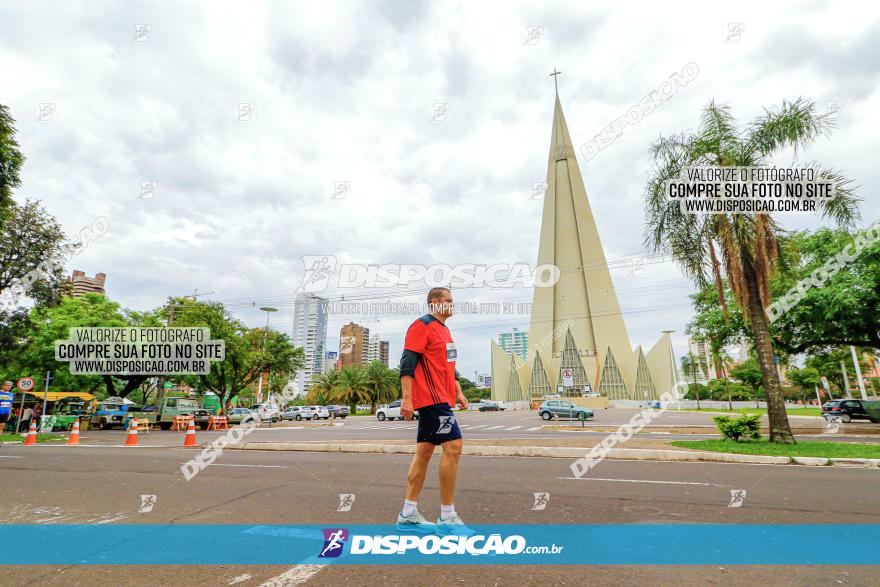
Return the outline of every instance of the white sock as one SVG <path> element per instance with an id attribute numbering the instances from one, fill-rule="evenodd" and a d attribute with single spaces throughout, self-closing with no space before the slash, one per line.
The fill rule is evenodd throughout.
<path id="1" fill-rule="evenodd" d="M 441 520 L 445 520 L 454 517 L 456 514 L 455 510 L 454 505 L 441 505 L 441 512 L 440 516 Z"/>
<path id="2" fill-rule="evenodd" d="M 408 500 L 405 499 L 403 508 L 401 514 L 403 517 L 407 517 L 413 514 L 416 510 L 417 506 L 417 502 Z"/>

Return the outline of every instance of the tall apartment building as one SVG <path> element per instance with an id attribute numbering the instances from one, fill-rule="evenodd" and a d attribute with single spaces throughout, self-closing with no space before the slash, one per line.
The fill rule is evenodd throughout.
<path id="1" fill-rule="evenodd" d="M 79 270 L 74 270 L 68 279 L 70 286 L 70 292 L 73 297 L 80 297 L 87 293 L 95 293 L 104 295 L 105 291 L 104 287 L 106 279 L 106 273 L 97 273 L 94 278 L 86 276 L 84 272 Z"/>
<path id="2" fill-rule="evenodd" d="M 327 373 L 333 370 L 337 370 L 338 356 L 338 351 L 327 351 L 325 354 L 323 369 L 323 373 Z"/>
<path id="3" fill-rule="evenodd" d="M 519 331 L 516 327 L 510 332 L 499 333 L 498 344 L 507 354 L 517 354 L 525 361 L 527 357 L 528 333 Z"/>
<path id="4" fill-rule="evenodd" d="M 363 360 L 364 364 L 368 364 L 377 360 L 389 367 L 389 354 L 390 346 L 388 341 L 379 340 L 378 335 L 372 335 L 369 339 Z"/>
<path id="5" fill-rule="evenodd" d="M 689 352 L 693 355 L 699 366 L 697 377 L 698 382 L 704 383 L 710 380 L 718 378 L 717 371 L 708 342 L 704 341 L 698 341 L 689 336 L 688 341 Z"/>
<path id="6" fill-rule="evenodd" d="M 311 293 L 303 293 L 296 296 L 294 304 L 294 315 L 292 339 L 293 345 L 304 349 L 305 359 L 304 368 L 298 372 L 295 378 L 295 384 L 298 395 L 306 394 L 307 385 L 312 376 L 324 372 L 324 363 L 326 347 L 328 317 L 327 312 L 327 300 Z"/>
<path id="7" fill-rule="evenodd" d="M 370 338 L 369 329 L 352 322 L 343 326 L 340 331 L 339 354 L 339 358 L 341 369 L 351 365 L 358 365 L 363 364 L 367 353 Z"/>

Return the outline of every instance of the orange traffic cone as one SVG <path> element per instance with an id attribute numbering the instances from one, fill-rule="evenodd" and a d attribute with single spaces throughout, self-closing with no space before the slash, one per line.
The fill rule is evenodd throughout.
<path id="1" fill-rule="evenodd" d="M 136 419 L 132 419 L 130 422 L 128 434 L 124 443 L 124 446 L 138 446 L 138 425 Z"/>
<path id="2" fill-rule="evenodd" d="M 187 431 L 185 436 L 184 447 L 192 447 L 197 446 L 195 430 L 194 420 L 189 418 Z"/>
<path id="3" fill-rule="evenodd" d="M 36 439 L 37 432 L 36 423 L 33 419 L 30 424 L 26 439 L 23 444 L 25 446 L 37 445 L 37 437 Z"/>
<path id="4" fill-rule="evenodd" d="M 70 429 L 70 436 L 67 437 L 67 444 L 79 444 L 79 418 L 73 421 L 73 428 Z"/>
<path id="5" fill-rule="evenodd" d="M 67 445 L 80 445 L 80 423 L 78 417 L 74 422 L 73 426 L 70 433 L 68 440 Z"/>

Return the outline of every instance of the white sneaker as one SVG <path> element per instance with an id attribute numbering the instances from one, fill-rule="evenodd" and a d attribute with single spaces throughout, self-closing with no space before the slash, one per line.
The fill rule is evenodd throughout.
<path id="1" fill-rule="evenodd" d="M 426 534 L 434 533 L 436 529 L 435 524 L 430 523 L 417 509 L 409 516 L 405 517 L 400 513 L 397 520 L 396 529 L 405 532 L 414 532 Z"/>
<path id="2" fill-rule="evenodd" d="M 466 526 L 460 516 L 456 513 L 455 515 L 445 520 L 438 517 L 436 528 L 438 535 L 446 535 L 471 536 L 475 534 L 475 531 Z"/>

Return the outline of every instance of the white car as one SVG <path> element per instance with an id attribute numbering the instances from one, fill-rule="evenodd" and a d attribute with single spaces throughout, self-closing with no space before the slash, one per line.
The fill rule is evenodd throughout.
<path id="1" fill-rule="evenodd" d="M 386 406 L 379 408 L 376 413 L 377 418 L 379 421 L 399 419 L 402 420 L 404 419 L 400 412 L 401 400 L 398 400 Z M 414 413 L 414 419 L 418 419 L 418 412 L 417 409 Z"/>
<path id="2" fill-rule="evenodd" d="M 326 406 L 310 406 L 314 411 L 313 419 L 329 419 L 330 415 L 329 411 Z"/>
<path id="3" fill-rule="evenodd" d="M 315 410 L 310 406 L 290 406 L 281 415 L 282 420 L 295 420 L 299 421 L 304 419 L 311 420 L 315 415 Z"/>
<path id="4" fill-rule="evenodd" d="M 282 420 L 281 413 L 277 406 L 273 404 L 257 404 L 250 407 L 251 411 L 256 412 L 262 421 L 270 420 L 274 422 Z"/>

